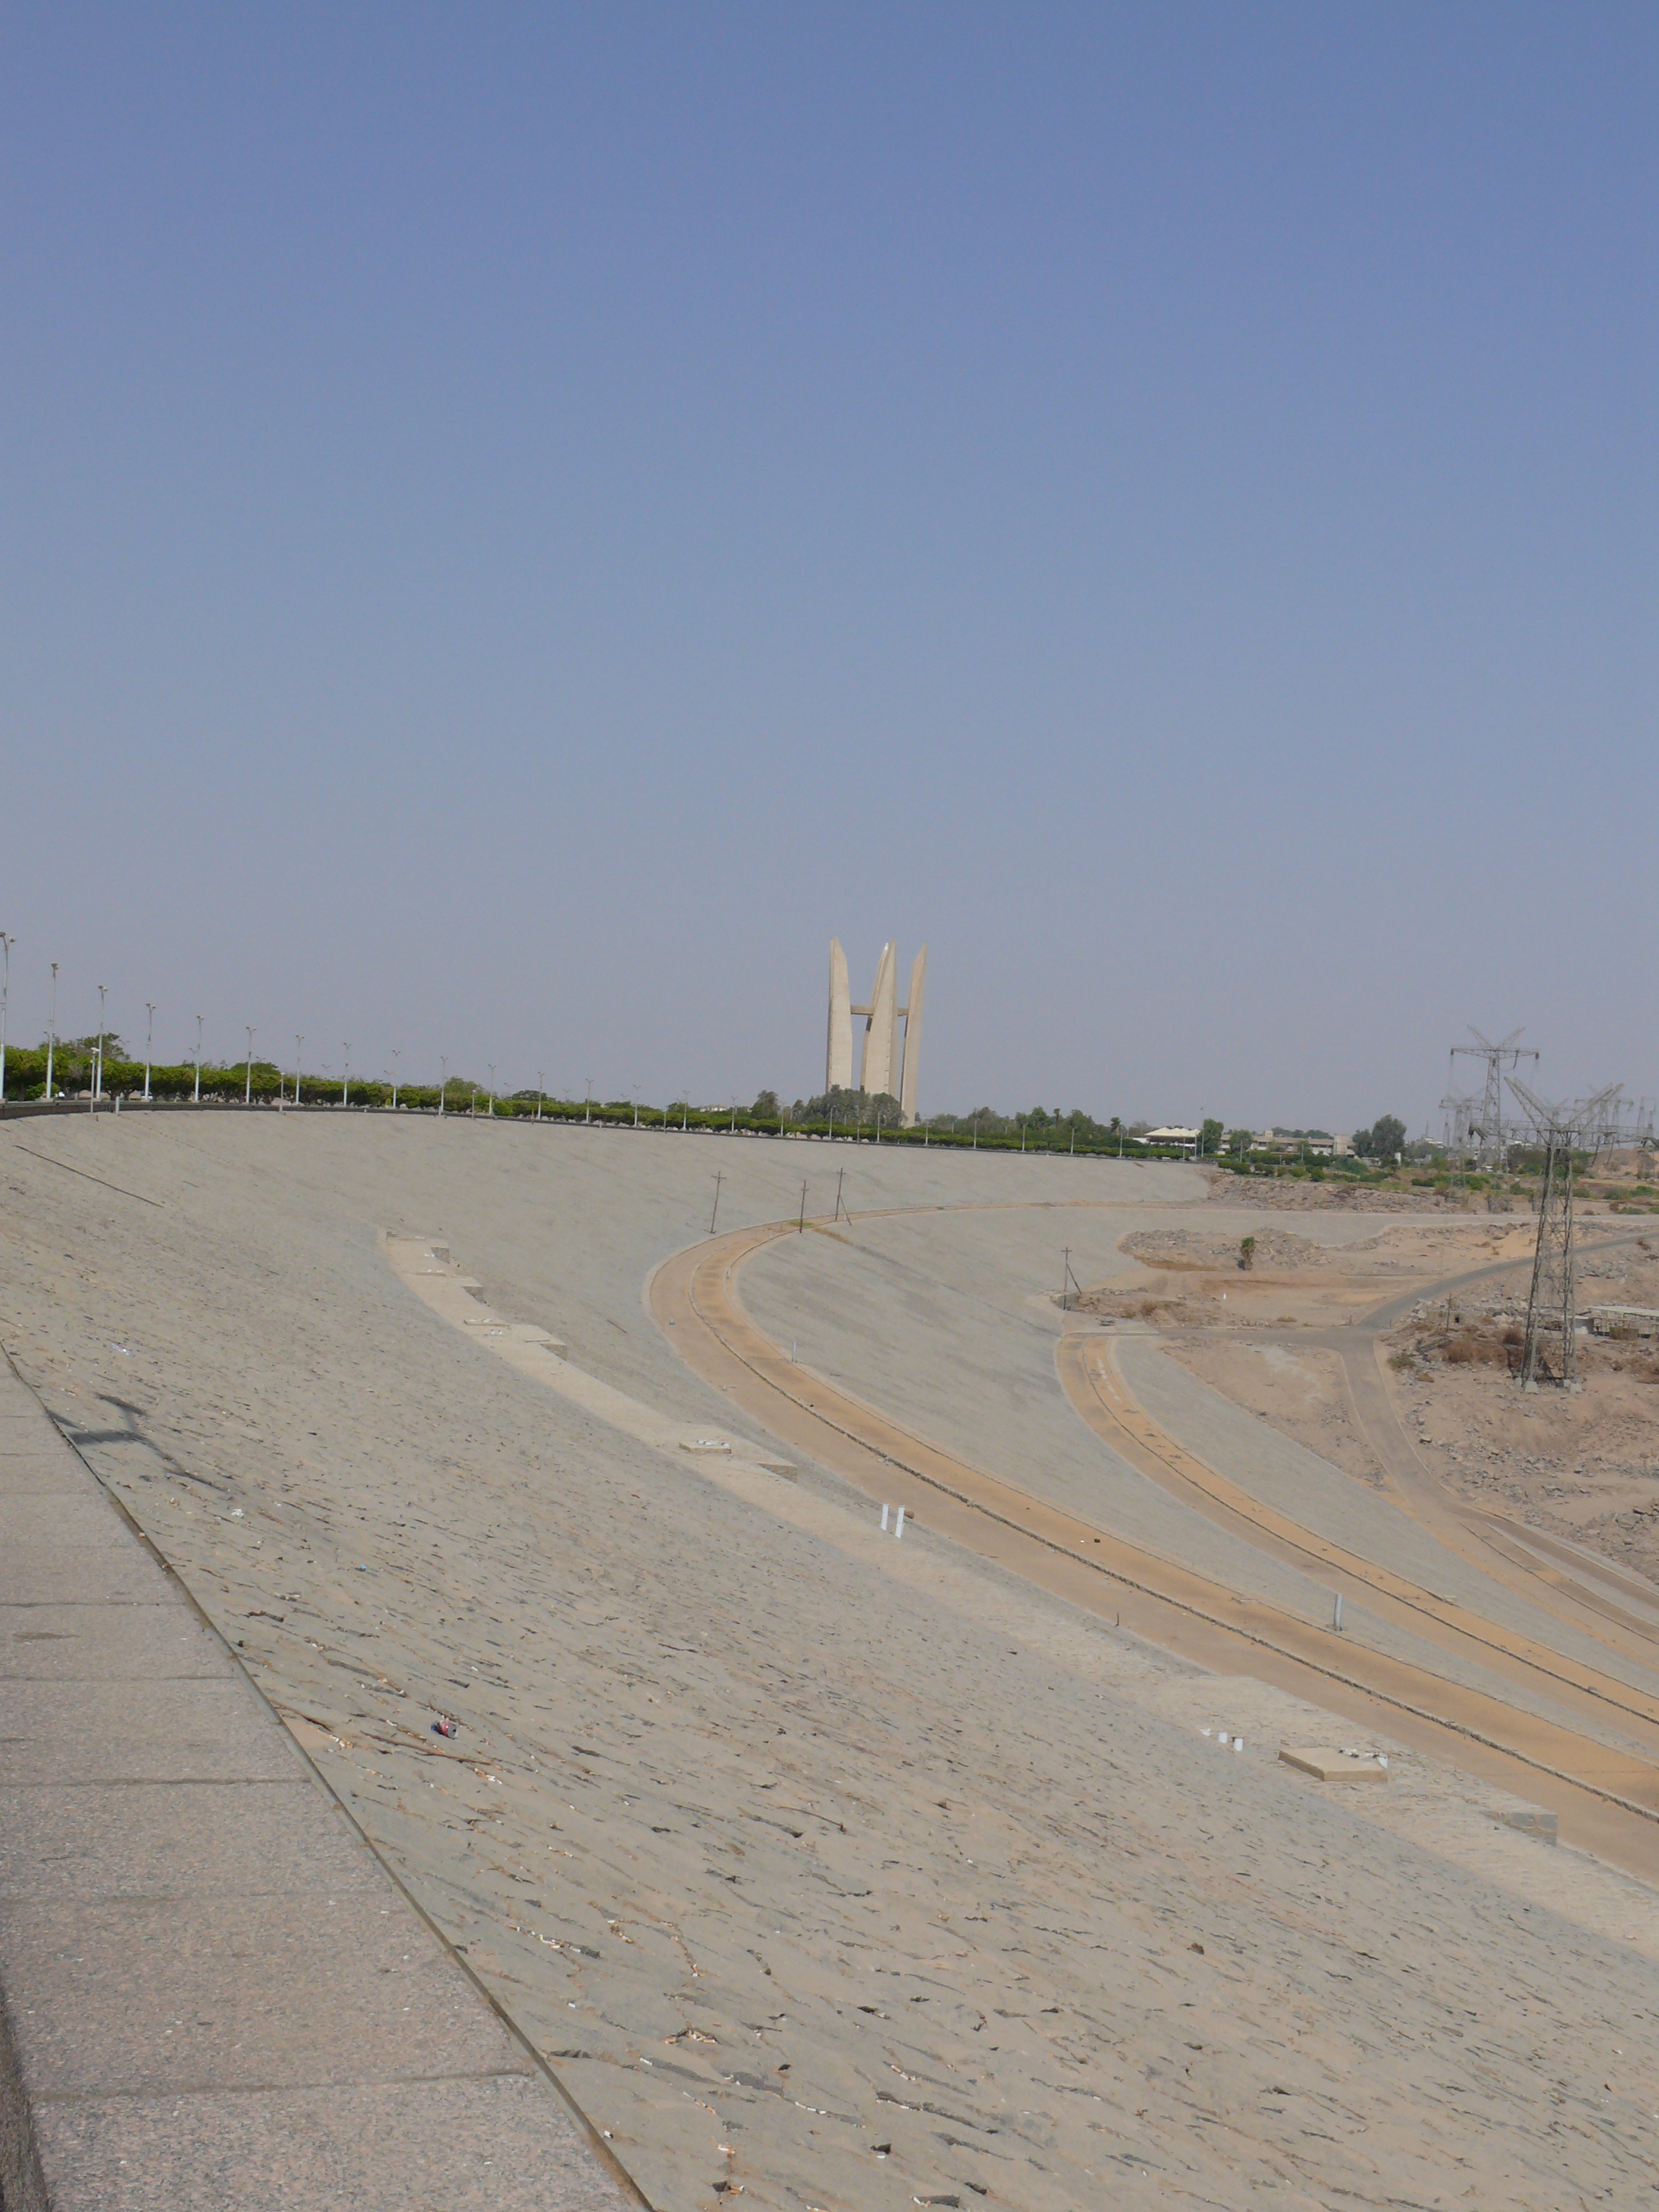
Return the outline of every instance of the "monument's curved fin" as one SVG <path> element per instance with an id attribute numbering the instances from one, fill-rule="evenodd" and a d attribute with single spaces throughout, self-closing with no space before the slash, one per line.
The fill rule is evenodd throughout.
<path id="1" fill-rule="evenodd" d="M 913 963 L 905 1021 L 900 1098 L 902 1124 L 908 1127 L 915 1122 L 920 1035 L 924 998 L 925 974 L 927 948 L 925 944 Z"/>
<path id="2" fill-rule="evenodd" d="M 860 1088 L 871 1096 L 893 1091 L 893 1048 L 896 1018 L 896 945 L 890 940 L 884 945 L 879 961 L 863 1048 Z"/>
<path id="3" fill-rule="evenodd" d="M 831 939 L 830 954 L 828 1036 L 826 1065 L 826 1090 L 851 1089 L 853 1048 L 848 973 L 845 955 L 839 940 Z"/>

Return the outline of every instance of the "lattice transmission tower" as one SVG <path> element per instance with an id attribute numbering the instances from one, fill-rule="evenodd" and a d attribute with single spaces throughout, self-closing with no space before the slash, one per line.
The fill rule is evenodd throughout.
<path id="1" fill-rule="evenodd" d="M 1462 1168 L 1472 1152 L 1478 1153 L 1478 1139 L 1474 1133 L 1482 1105 L 1480 1093 L 1461 1093 L 1453 1089 L 1440 1101 L 1440 1109 L 1445 1115 L 1445 1143 L 1448 1152 Z"/>
<path id="2" fill-rule="evenodd" d="M 1462 1054 L 1486 1061 L 1485 1082 L 1478 1106 L 1468 1123 L 1468 1136 L 1474 1143 L 1479 1165 L 1485 1170 L 1500 1170 L 1504 1163 L 1507 1140 L 1503 1114 L 1503 1086 L 1506 1071 L 1511 1073 L 1522 1059 L 1539 1060 L 1536 1049 L 1520 1048 L 1516 1042 L 1523 1031 L 1518 1028 L 1497 1043 L 1488 1040 L 1471 1024 L 1470 1034 L 1477 1041 L 1470 1046 L 1454 1045 L 1449 1054 L 1451 1078 L 1455 1078 L 1455 1059 Z"/>
<path id="3" fill-rule="evenodd" d="M 1543 1153 L 1536 1241 L 1525 1326 L 1520 1376 L 1522 1389 L 1536 1390 L 1540 1371 L 1565 1389 L 1577 1389 L 1576 1328 L 1576 1274 L 1574 1249 L 1574 1163 L 1578 1151 L 1598 1152 L 1617 1136 L 1621 1087 L 1613 1085 L 1586 1099 L 1560 1104 L 1545 1101 L 1510 1074 L 1510 1085 L 1527 1113 L 1532 1135 Z M 1552 1375 L 1545 1354 L 1545 1338 L 1559 1335 L 1558 1370 Z"/>

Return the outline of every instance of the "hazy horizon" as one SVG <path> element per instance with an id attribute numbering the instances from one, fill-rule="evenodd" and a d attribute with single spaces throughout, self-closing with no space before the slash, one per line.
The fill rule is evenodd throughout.
<path id="1" fill-rule="evenodd" d="M 440 1065 L 576 1097 L 806 1097 L 822 1088 L 829 939 L 840 937 L 861 999 L 884 939 L 929 950 L 921 1112 L 1079 1106 L 1103 1119 L 1437 1128 L 1449 1045 L 1524 1025 L 1543 1091 L 1659 1093 L 1651 973 L 1654 887 L 1656 21 L 1650 9 L 943 8 L 56 9 L 23 4 L 0 27 L 7 361 L 0 930 L 13 933 L 9 1041 L 43 1036 L 55 957 L 60 1033 L 111 1024 L 138 1046 L 154 999 L 158 1059 L 207 1052 L 329 1064 L 434 1079 Z"/>

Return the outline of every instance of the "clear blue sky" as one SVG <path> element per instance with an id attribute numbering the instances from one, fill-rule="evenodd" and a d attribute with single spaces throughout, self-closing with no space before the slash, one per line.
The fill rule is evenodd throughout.
<path id="1" fill-rule="evenodd" d="M 807 1094 L 822 1083 L 827 940 L 842 936 L 861 994 L 884 937 L 932 944 L 921 1103 L 1351 1125 L 1394 1109 L 1420 1127 L 1465 1023 L 1528 1028 L 1546 1088 L 1656 1091 L 1656 246 L 1659 11 L 1643 6 L 234 6 L 55 4 L 0 21 L 0 927 L 15 933 L 12 1035 L 41 1033 L 48 959 L 63 962 L 61 1026 L 91 1027 L 100 980 L 129 1037 L 157 1000 L 159 1046 L 182 1054 L 199 1007 L 226 1057 L 255 1023 L 258 1048 L 373 1069 L 459 1067 L 609 1096 Z"/>

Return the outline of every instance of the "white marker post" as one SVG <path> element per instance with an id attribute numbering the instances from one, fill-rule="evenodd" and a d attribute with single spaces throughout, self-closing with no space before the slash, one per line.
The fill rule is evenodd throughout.
<path id="1" fill-rule="evenodd" d="M 895 1533 L 896 1540 L 902 1540 L 903 1534 L 905 1520 L 905 1509 L 901 1505 L 897 1510 Z"/>
<path id="2" fill-rule="evenodd" d="M 890 1507 L 884 1503 L 881 1510 L 880 1527 L 882 1533 L 887 1533 L 890 1526 Z"/>
<path id="3" fill-rule="evenodd" d="M 1340 1592 L 1335 1595 L 1332 1625 L 1334 1631 L 1340 1632 L 1343 1626 L 1343 1597 Z"/>

